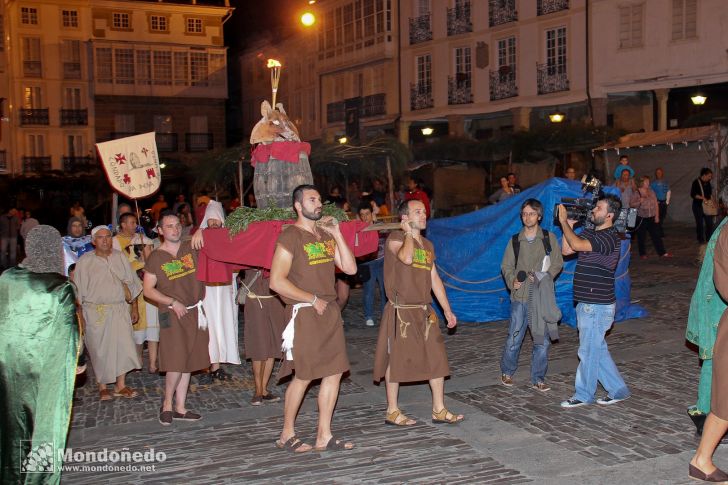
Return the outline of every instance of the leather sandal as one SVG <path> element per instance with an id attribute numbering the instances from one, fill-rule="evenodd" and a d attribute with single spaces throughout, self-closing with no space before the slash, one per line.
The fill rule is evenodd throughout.
<path id="1" fill-rule="evenodd" d="M 114 391 L 114 396 L 118 397 L 122 397 L 128 399 L 130 399 L 138 396 L 138 392 L 131 388 L 127 386 L 117 391 Z"/>
<path id="2" fill-rule="evenodd" d="M 311 451 L 311 448 L 302 450 L 299 449 L 306 444 L 295 436 L 295 435 L 284 442 L 279 441 L 281 440 L 276 440 L 275 445 L 278 449 L 284 450 L 293 453 L 303 453 Z"/>
<path id="3" fill-rule="evenodd" d="M 314 447 L 314 451 L 348 451 L 352 450 L 355 446 L 353 443 L 338 439 L 333 435 L 324 447 Z"/>
<path id="4" fill-rule="evenodd" d="M 386 415 L 385 423 L 386 425 L 401 426 L 412 426 L 418 423 L 414 420 L 409 418 L 398 409 Z"/>
<path id="5" fill-rule="evenodd" d="M 463 420 L 465 416 L 459 415 L 455 415 L 446 409 L 448 408 L 443 408 L 441 411 L 432 413 L 432 423 L 441 424 L 456 424 Z"/>
<path id="6" fill-rule="evenodd" d="M 99 397 L 100 401 L 110 401 L 113 399 L 111 393 L 108 389 L 103 389 L 99 390 Z"/>

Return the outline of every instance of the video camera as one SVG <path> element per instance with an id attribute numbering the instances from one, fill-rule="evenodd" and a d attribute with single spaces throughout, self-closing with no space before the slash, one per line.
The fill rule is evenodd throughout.
<path id="1" fill-rule="evenodd" d="M 602 182 L 592 175 L 585 175 L 582 179 L 582 185 L 583 197 L 577 198 L 562 198 L 561 203 L 554 206 L 554 224 L 558 224 L 558 205 L 564 205 L 569 219 L 575 220 L 586 229 L 594 229 L 595 226 L 590 217 L 591 212 L 596 205 L 600 197 L 604 195 L 602 191 Z M 614 220 L 613 225 L 619 233 L 625 233 L 629 230 L 633 230 L 636 224 L 637 212 L 636 208 L 628 208 L 622 207 L 618 215 Z"/>

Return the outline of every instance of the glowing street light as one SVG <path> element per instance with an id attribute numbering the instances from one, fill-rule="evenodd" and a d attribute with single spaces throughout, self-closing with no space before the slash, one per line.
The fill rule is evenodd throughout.
<path id="1" fill-rule="evenodd" d="M 559 123 L 563 122 L 566 117 L 565 113 L 558 111 L 555 112 L 548 115 L 549 119 L 552 123 Z"/>
<path id="2" fill-rule="evenodd" d="M 315 15 L 308 11 L 304 13 L 303 13 L 300 19 L 301 22 L 303 26 L 309 27 L 313 25 L 316 21 Z"/>
<path id="3" fill-rule="evenodd" d="M 433 134 L 434 130 L 432 127 L 425 127 L 421 129 L 421 133 L 425 136 L 429 136 Z"/>
<path id="4" fill-rule="evenodd" d="M 339 138 L 338 141 L 340 144 L 346 144 L 348 142 L 348 138 L 345 136 L 343 136 Z"/>
<path id="5" fill-rule="evenodd" d="M 707 97 L 700 93 L 696 93 L 695 95 L 691 96 L 691 102 L 695 105 L 704 105 L 707 100 Z"/>

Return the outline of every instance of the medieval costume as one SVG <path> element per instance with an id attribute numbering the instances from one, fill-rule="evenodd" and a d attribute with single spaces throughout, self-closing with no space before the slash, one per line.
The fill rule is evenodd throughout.
<path id="1" fill-rule="evenodd" d="M 60 483 L 60 464 L 54 461 L 57 450 L 65 448 L 71 411 L 77 356 L 79 349 L 79 331 L 75 310 L 75 296 L 73 286 L 63 275 L 64 265 L 61 237 L 57 230 L 49 226 L 39 225 L 28 233 L 25 246 L 27 257 L 20 265 L 4 272 L 0 278 L 0 382 L 0 446 L 0 483 Z"/>
<path id="2" fill-rule="evenodd" d="M 247 270 L 245 280 L 247 294 L 244 308 L 244 334 L 245 354 L 246 358 L 256 361 L 263 361 L 269 358 L 280 358 L 282 333 L 286 324 L 284 307 L 278 295 L 271 295 L 269 275 L 260 270 Z"/>

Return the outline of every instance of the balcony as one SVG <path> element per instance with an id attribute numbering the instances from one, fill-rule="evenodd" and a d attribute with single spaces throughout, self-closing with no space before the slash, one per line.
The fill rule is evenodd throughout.
<path id="1" fill-rule="evenodd" d="M 25 77 L 42 77 L 42 66 L 41 61 L 29 61 L 25 60 L 27 61 L 23 61 L 23 73 Z"/>
<path id="2" fill-rule="evenodd" d="M 472 32 L 471 7 L 470 2 L 467 1 L 453 8 L 447 8 L 447 35 L 451 36 L 469 32 Z"/>
<path id="3" fill-rule="evenodd" d="M 493 101 L 518 96 L 518 88 L 516 84 L 516 71 L 515 66 L 504 65 L 496 71 L 490 71 L 490 100 Z"/>
<path id="4" fill-rule="evenodd" d="M 409 18 L 409 40 L 411 45 L 432 40 L 431 15 L 430 13 L 414 18 Z"/>
<path id="5" fill-rule="evenodd" d="M 158 152 L 176 152 L 178 148 L 178 137 L 177 133 L 162 133 L 156 132 L 156 143 Z"/>
<path id="6" fill-rule="evenodd" d="M 187 152 L 205 152 L 213 149 L 213 133 L 185 133 L 185 144 Z"/>
<path id="7" fill-rule="evenodd" d="M 537 15 L 540 16 L 549 14 L 569 9 L 569 0 L 537 0 Z"/>
<path id="8" fill-rule="evenodd" d="M 60 114 L 61 126 L 84 126 L 88 124 L 88 113 L 87 109 L 61 109 Z"/>
<path id="9" fill-rule="evenodd" d="M 489 0 L 489 26 L 491 27 L 517 21 L 518 17 L 515 5 L 515 0 Z"/>
<path id="10" fill-rule="evenodd" d="M 99 165 L 93 156 L 85 156 L 81 157 L 77 156 L 62 156 L 62 162 L 63 170 L 70 173 L 79 172 L 90 172 L 98 169 Z"/>
<path id="11" fill-rule="evenodd" d="M 473 96 L 471 86 L 471 80 L 470 76 L 458 75 L 456 77 L 450 76 L 448 78 L 448 104 L 453 105 L 468 104 L 473 102 Z"/>
<path id="12" fill-rule="evenodd" d="M 63 73 L 64 79 L 81 79 L 81 62 L 63 62 Z"/>
<path id="13" fill-rule="evenodd" d="M 24 173 L 39 173 L 49 171 L 51 170 L 51 156 L 23 156 L 22 158 L 23 168 Z"/>
<path id="14" fill-rule="evenodd" d="M 338 101 L 338 102 L 327 103 L 327 123 L 343 122 L 345 118 L 345 101 Z"/>
<path id="15" fill-rule="evenodd" d="M 46 107 L 46 109 L 22 109 L 20 112 L 20 121 L 21 125 L 49 125 L 49 111 Z"/>
<path id="16" fill-rule="evenodd" d="M 432 85 L 429 83 L 425 84 L 410 84 L 410 106 L 412 111 L 417 110 L 431 108 L 434 106 L 434 100 L 432 94 Z"/>
<path id="17" fill-rule="evenodd" d="M 0 150 L 0 171 L 7 171 L 7 154 L 6 150 Z"/>
<path id="18" fill-rule="evenodd" d="M 567 72 L 565 59 L 563 64 L 537 64 L 537 86 L 539 95 L 569 90 L 569 81 Z"/>
<path id="19" fill-rule="evenodd" d="M 362 98 L 362 104 L 360 110 L 360 117 L 362 118 L 382 115 L 386 114 L 386 93 L 373 94 L 375 95 L 366 96 Z"/>

